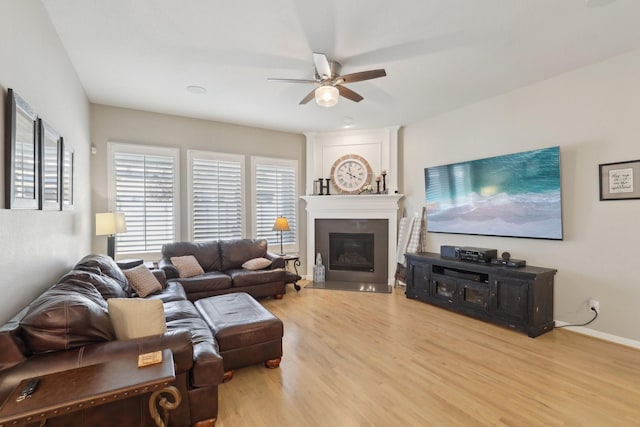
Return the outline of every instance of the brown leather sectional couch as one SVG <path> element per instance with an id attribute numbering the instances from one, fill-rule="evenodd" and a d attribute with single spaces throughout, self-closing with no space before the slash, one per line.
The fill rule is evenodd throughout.
<path id="1" fill-rule="evenodd" d="M 176 379 L 173 385 L 178 388 L 182 396 L 182 404 L 170 413 L 171 426 L 213 426 L 218 412 L 218 385 L 223 379 L 224 367 L 217 343 L 211 331 L 178 282 L 164 282 L 164 272 L 154 272 L 163 285 L 163 289 L 148 297 L 163 300 L 167 329 L 165 334 L 129 340 L 116 340 L 108 313 L 106 299 L 114 297 L 131 297 L 133 292 L 126 277 L 111 258 L 101 255 L 89 255 L 76 264 L 73 269 L 0 328 L 0 404 L 11 394 L 19 382 L 24 379 L 107 361 L 111 359 L 169 348 L 173 351 Z M 149 392 L 66 415 L 49 418 L 46 426 L 156 426 L 148 412 Z"/>
<path id="2" fill-rule="evenodd" d="M 237 292 L 245 292 L 256 298 L 272 296 L 280 299 L 285 292 L 286 282 L 293 282 L 285 272 L 285 266 L 283 258 L 276 254 L 269 252 L 267 246 L 267 241 L 262 239 L 239 239 L 226 241 L 214 241 L 203 243 L 180 242 L 165 244 L 162 248 L 162 258 L 157 266 L 165 271 L 167 281 L 180 283 L 183 287 L 189 300 L 194 301 L 206 297 Z M 204 271 L 201 275 L 180 279 L 178 270 L 171 261 L 171 257 L 179 257 L 188 255 L 194 256 Z M 267 268 L 254 271 L 247 270 L 242 268 L 243 263 L 254 258 L 265 258 L 271 260 L 272 264 Z"/>

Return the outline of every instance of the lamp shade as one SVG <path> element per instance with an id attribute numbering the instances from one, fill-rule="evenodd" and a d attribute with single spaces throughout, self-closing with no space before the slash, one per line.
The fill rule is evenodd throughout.
<path id="1" fill-rule="evenodd" d="M 315 99 L 317 104 L 324 107 L 331 107 L 337 104 L 339 96 L 339 92 L 337 88 L 331 85 L 324 85 L 319 87 L 315 91 Z"/>
<path id="2" fill-rule="evenodd" d="M 290 230 L 287 218 L 280 216 L 282 217 L 277 217 L 272 230 L 275 231 L 288 231 Z"/>
<path id="3" fill-rule="evenodd" d="M 96 235 L 114 235 L 119 233 L 123 233 L 127 232 L 127 230 L 124 213 L 116 212 L 109 212 L 107 213 L 100 213 L 96 214 Z"/>

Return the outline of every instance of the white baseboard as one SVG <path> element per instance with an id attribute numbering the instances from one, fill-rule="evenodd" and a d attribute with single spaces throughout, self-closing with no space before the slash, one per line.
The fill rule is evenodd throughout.
<path id="1" fill-rule="evenodd" d="M 607 341 L 631 347 L 638 349 L 640 349 L 640 341 L 633 340 L 602 332 L 594 330 L 589 328 L 578 326 L 570 326 L 565 328 L 578 333 L 590 336 Z M 569 323 L 555 320 L 556 326 L 562 326 L 567 325 Z"/>

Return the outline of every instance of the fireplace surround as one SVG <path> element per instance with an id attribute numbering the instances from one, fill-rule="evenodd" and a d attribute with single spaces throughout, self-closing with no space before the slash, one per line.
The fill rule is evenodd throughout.
<path id="1" fill-rule="evenodd" d="M 396 260 L 395 255 L 397 240 L 398 204 L 403 195 L 399 194 L 366 195 L 301 196 L 306 203 L 307 219 L 307 260 L 315 260 L 317 252 L 317 241 L 326 240 L 326 250 L 322 249 L 321 256 L 327 269 L 329 261 L 329 233 L 377 233 L 367 228 L 374 224 L 378 227 L 382 227 L 378 231 L 383 237 L 374 238 L 377 257 L 375 270 L 383 275 L 379 277 L 372 276 L 370 272 L 359 272 L 365 276 L 346 278 L 341 270 L 330 270 L 326 272 L 328 280 L 353 281 L 393 284 Z M 321 236 L 318 232 L 318 226 L 325 227 L 325 220 L 349 220 L 342 225 L 338 222 L 326 229 L 326 236 Z M 312 271 L 311 264 L 307 270 Z M 307 274 L 308 279 L 312 278 Z M 381 262 L 382 266 L 378 267 Z"/>

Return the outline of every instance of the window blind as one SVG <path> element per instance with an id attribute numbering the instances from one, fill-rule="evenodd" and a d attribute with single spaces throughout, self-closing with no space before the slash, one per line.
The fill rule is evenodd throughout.
<path id="1" fill-rule="evenodd" d="M 217 158 L 214 153 L 190 152 L 190 192 L 191 240 L 197 242 L 216 240 L 238 239 L 243 237 L 243 187 L 242 182 L 244 157 L 238 156 L 234 159 L 224 155 L 227 159 Z"/>
<path id="2" fill-rule="evenodd" d="M 269 163 L 259 160 L 255 165 L 255 193 L 256 237 L 267 239 L 269 246 L 280 244 L 280 232 L 272 230 L 275 220 L 279 215 L 287 218 L 290 230 L 282 232 L 283 244 L 296 244 L 297 228 L 297 217 L 296 213 L 297 199 L 296 189 L 297 175 L 297 169 L 294 165 L 290 166 L 274 163 Z"/>
<path id="3" fill-rule="evenodd" d="M 175 241 L 177 221 L 176 216 L 176 173 L 177 163 L 176 156 L 131 152 L 116 150 L 113 156 L 113 177 L 115 197 L 115 211 L 122 212 L 126 215 L 127 233 L 116 235 L 116 253 L 128 253 L 159 252 L 163 244 Z"/>

